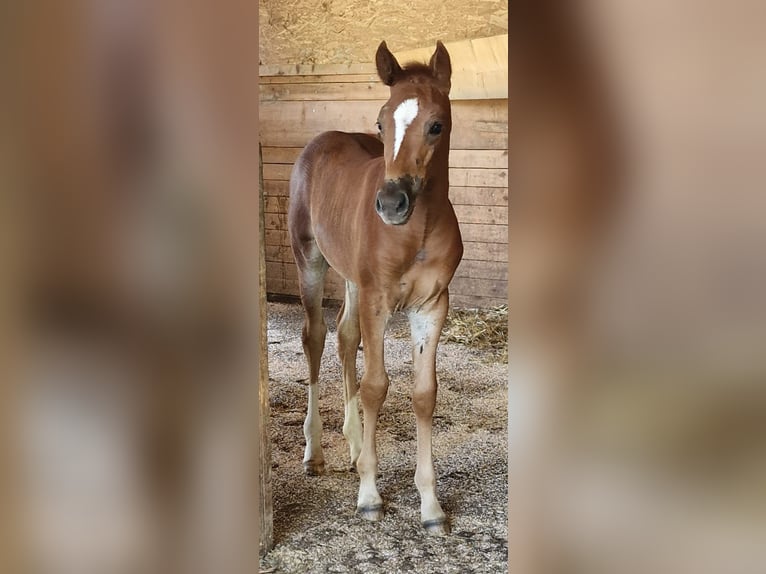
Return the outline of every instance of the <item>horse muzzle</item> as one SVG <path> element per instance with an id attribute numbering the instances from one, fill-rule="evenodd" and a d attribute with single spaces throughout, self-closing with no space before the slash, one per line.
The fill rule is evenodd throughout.
<path id="1" fill-rule="evenodd" d="M 384 223 L 391 225 L 402 225 L 407 223 L 413 211 L 415 200 L 422 187 L 422 179 L 418 177 L 404 176 L 396 179 L 385 180 L 381 189 L 377 192 L 375 206 L 376 211 Z"/>

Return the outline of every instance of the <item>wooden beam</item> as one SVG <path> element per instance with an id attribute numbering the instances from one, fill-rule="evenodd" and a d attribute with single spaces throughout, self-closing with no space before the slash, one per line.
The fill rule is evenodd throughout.
<path id="1" fill-rule="evenodd" d="M 508 281 L 508 265 L 506 262 L 484 261 L 478 261 L 463 258 L 456 272 L 456 277 L 465 277 Z"/>
<path id="2" fill-rule="evenodd" d="M 367 74 L 332 74 L 294 75 L 260 76 L 259 81 L 259 85 L 288 84 L 311 83 L 380 83 L 380 79 L 374 71 Z"/>
<path id="3" fill-rule="evenodd" d="M 506 206 L 465 205 L 455 205 L 454 209 L 460 223 L 492 224 L 495 225 L 507 225 L 508 221 L 508 210 Z"/>
<path id="4" fill-rule="evenodd" d="M 319 75 L 355 74 L 376 74 L 375 64 L 371 63 L 357 63 L 353 64 L 285 64 L 263 65 L 259 66 L 259 77 L 278 76 L 296 76 Z"/>
<path id="5" fill-rule="evenodd" d="M 502 99 L 508 97 L 508 34 L 497 36 L 444 43 L 451 57 L 453 73 L 450 96 L 452 100 Z M 361 76 L 372 82 L 378 81 L 374 63 L 360 63 L 358 64 L 335 64 L 315 65 L 311 64 L 263 65 L 259 67 L 259 74 L 269 85 L 277 83 L 273 78 L 291 78 L 307 76 L 317 84 L 316 76 L 342 76 L 344 83 L 348 81 L 347 76 Z M 434 44 L 413 50 L 393 52 L 402 65 L 409 61 L 427 62 L 433 53 Z"/>
<path id="6" fill-rule="evenodd" d="M 318 101 L 375 100 L 382 103 L 388 99 L 390 94 L 389 88 L 378 81 L 373 82 L 356 83 L 331 83 L 327 82 L 309 83 L 300 82 L 296 83 L 282 83 L 264 84 L 260 86 L 260 95 L 261 101 Z"/>
<path id="7" fill-rule="evenodd" d="M 260 368 L 259 379 L 259 416 L 260 438 L 259 482 L 260 492 L 260 534 L 259 549 L 261 556 L 273 547 L 273 502 L 271 486 L 271 454 L 270 431 L 270 414 L 268 384 L 268 361 L 266 280 L 264 206 L 262 159 L 259 148 L 260 178 L 259 194 L 260 198 L 260 230 L 259 279 L 260 332 L 259 337 Z"/>
<path id="8" fill-rule="evenodd" d="M 449 167 L 476 168 L 490 168 L 507 169 L 509 158 L 507 149 L 477 149 L 473 150 L 451 149 L 449 156 Z"/>
<path id="9" fill-rule="evenodd" d="M 508 297 L 481 297 L 474 295 L 454 295 L 450 294 L 450 305 L 454 308 L 484 308 L 484 309 L 508 304 Z"/>
<path id="10" fill-rule="evenodd" d="M 507 281 L 501 281 L 490 279 L 455 277 L 450 285 L 450 293 L 457 295 L 468 295 L 484 297 L 490 297 L 507 298 L 508 290 L 508 285 Z"/>
<path id="11" fill-rule="evenodd" d="M 508 206 L 508 188 L 476 187 L 463 187 L 450 185 L 449 196 L 453 206 L 464 205 Z"/>
<path id="12" fill-rule="evenodd" d="M 508 35 L 504 34 L 487 38 L 471 39 L 445 43 L 452 65 L 452 86 L 449 97 L 453 100 L 467 100 L 508 98 Z M 422 48 L 394 53 L 401 64 L 411 61 L 428 62 L 434 51 L 434 45 Z"/>
<path id="13" fill-rule="evenodd" d="M 496 243 L 488 243 L 463 240 L 464 252 L 463 258 L 474 260 L 508 262 L 508 244 Z"/>

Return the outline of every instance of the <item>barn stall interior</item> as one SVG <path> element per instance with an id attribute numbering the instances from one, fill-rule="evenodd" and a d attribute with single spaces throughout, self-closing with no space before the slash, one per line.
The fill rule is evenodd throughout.
<path id="1" fill-rule="evenodd" d="M 369 523 L 354 514 L 359 477 L 349 468 L 348 451 L 343 433 L 343 391 L 335 334 L 335 317 L 344 292 L 343 279 L 330 269 L 325 286 L 325 319 L 329 332 L 320 370 L 320 412 L 324 421 L 323 445 L 327 467 L 323 477 L 306 477 L 302 466 L 308 370 L 301 345 L 303 311 L 298 300 L 297 274 L 287 230 L 288 184 L 293 163 L 306 142 L 325 130 L 374 132 L 377 115 L 390 90 L 379 81 L 372 59 L 381 40 L 386 40 L 399 62 L 428 61 L 437 39 L 443 40 L 452 58 L 452 131 L 450 161 L 450 197 L 459 220 L 465 251 L 449 290 L 452 308 L 476 308 L 491 312 L 507 302 L 508 204 L 507 41 L 507 3 L 450 3 L 460 18 L 437 16 L 431 2 L 396 8 L 376 3 L 342 2 L 324 3 L 309 25 L 299 18 L 307 3 L 286 6 L 261 1 L 260 56 L 260 133 L 263 182 L 265 281 L 268 294 L 268 381 L 271 453 L 270 491 L 264 490 L 263 566 L 279 572 L 495 572 L 507 570 L 507 366 L 496 350 L 442 341 L 436 358 L 439 389 L 434 424 L 434 454 L 439 498 L 453 525 L 448 538 L 430 538 L 419 525 L 418 494 L 413 478 L 415 466 L 415 423 L 411 400 L 412 361 L 406 317 L 394 316 L 387 331 L 386 366 L 392 383 L 378 423 L 379 487 L 386 504 L 386 516 L 381 523 Z M 363 373 L 362 352 L 356 360 Z"/>

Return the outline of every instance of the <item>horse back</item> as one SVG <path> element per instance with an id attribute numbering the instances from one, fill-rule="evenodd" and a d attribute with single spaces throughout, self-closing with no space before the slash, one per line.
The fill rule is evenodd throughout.
<path id="1" fill-rule="evenodd" d="M 288 224 L 293 235 L 311 236 L 311 221 L 312 203 L 323 204 L 323 210 L 330 209 L 336 212 L 348 211 L 349 204 L 364 199 L 367 190 L 374 195 L 375 188 L 371 181 L 383 175 L 383 143 L 376 137 L 369 134 L 328 131 L 317 136 L 307 144 L 295 162 L 290 179 L 290 202 L 288 210 Z"/>
<path id="2" fill-rule="evenodd" d="M 336 131 L 328 131 L 322 133 L 311 140 L 304 148 L 296 160 L 291 177 L 291 183 L 294 179 L 299 184 L 301 176 L 309 175 L 316 167 L 336 167 L 346 165 L 357 165 L 383 155 L 383 144 L 377 137 L 363 133 L 351 133 Z"/>

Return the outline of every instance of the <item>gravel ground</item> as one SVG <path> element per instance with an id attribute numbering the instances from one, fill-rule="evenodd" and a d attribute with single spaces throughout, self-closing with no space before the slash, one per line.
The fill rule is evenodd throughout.
<path id="1" fill-rule="evenodd" d="M 304 475 L 302 464 L 304 441 L 302 429 L 307 399 L 307 368 L 301 345 L 302 307 L 295 304 L 269 303 L 269 347 L 270 397 L 272 409 L 273 491 L 275 548 L 261 560 L 262 569 L 279 573 L 507 573 L 507 365 L 492 361 L 488 354 L 454 343 L 441 343 L 437 356 L 438 396 L 434 424 L 434 455 L 438 496 L 451 521 L 452 534 L 443 538 L 428 536 L 419 524 L 419 495 L 414 483 L 415 457 L 415 419 L 411 403 L 411 354 L 405 316 L 395 316 L 389 327 L 386 345 L 386 363 L 391 383 L 378 424 L 379 488 L 387 513 L 381 523 L 370 523 L 354 515 L 359 478 L 350 468 L 348 450 L 343 434 L 343 393 L 335 332 L 337 307 L 325 309 L 328 334 L 320 376 L 320 411 L 324 424 L 323 445 L 326 461 L 326 474 L 318 478 Z M 363 370 L 362 352 L 357 353 L 359 376 Z"/>

